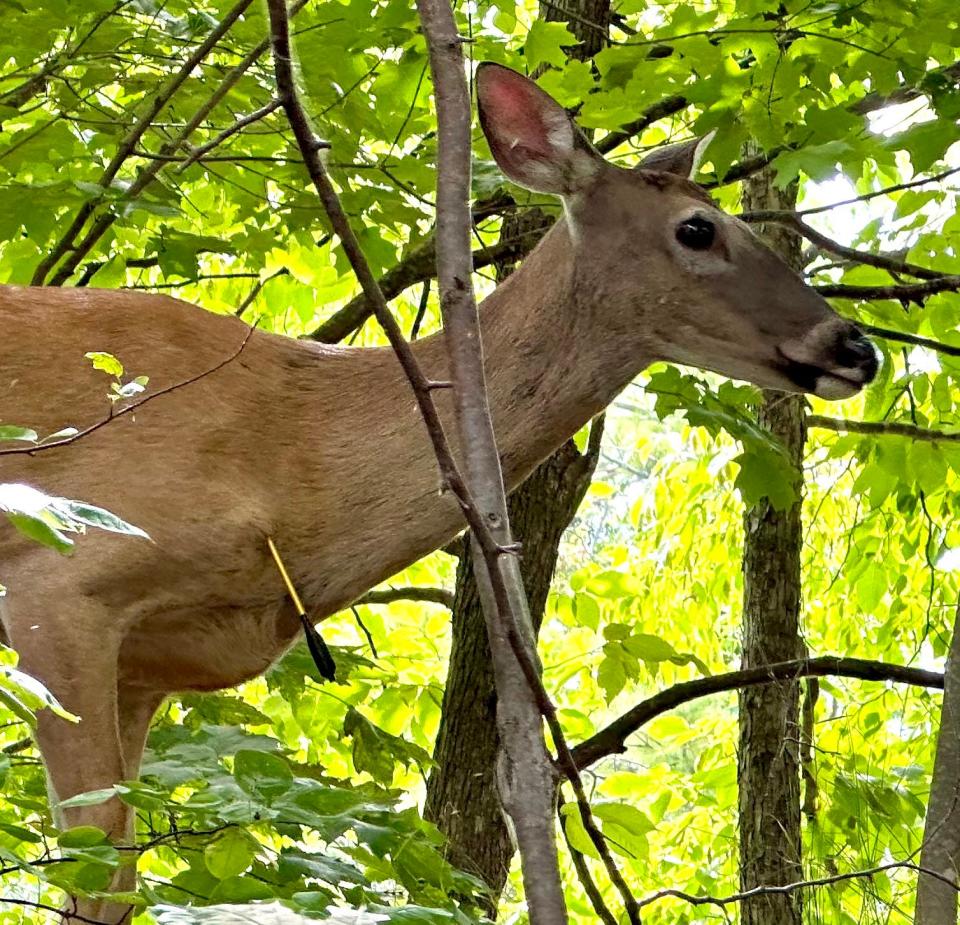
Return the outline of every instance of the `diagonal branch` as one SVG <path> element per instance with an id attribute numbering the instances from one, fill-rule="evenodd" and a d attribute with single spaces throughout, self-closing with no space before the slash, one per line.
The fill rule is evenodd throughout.
<path id="1" fill-rule="evenodd" d="M 452 609 L 454 602 L 454 593 L 442 588 L 421 587 L 401 587 L 382 589 L 369 591 L 353 602 L 353 606 L 362 605 L 389 604 L 400 601 L 409 601 L 435 603 Z"/>
<path id="2" fill-rule="evenodd" d="M 799 659 L 735 671 L 676 684 L 643 701 L 573 749 L 573 755 L 578 767 L 583 769 L 608 756 L 624 752 L 626 739 L 651 720 L 664 713 L 690 701 L 717 693 L 783 681 L 791 681 L 806 677 L 835 676 L 877 681 L 888 681 L 938 689 L 943 688 L 943 674 L 907 666 L 869 660 L 831 656 Z"/>
<path id="3" fill-rule="evenodd" d="M 395 266 L 383 274 L 378 283 L 386 299 L 393 299 L 412 286 L 436 277 L 436 261 L 435 238 L 431 236 L 413 249 Z M 338 343 L 365 323 L 373 313 L 372 303 L 364 293 L 360 293 L 312 332 L 309 338 L 325 343 Z M 501 261 L 518 260 L 530 252 L 549 226 L 545 225 L 525 230 L 518 236 L 500 240 L 496 244 L 488 245 L 473 253 L 473 269 L 477 270 L 496 264 Z"/>
<path id="4" fill-rule="evenodd" d="M 812 227 L 797 213 L 792 211 L 768 210 L 741 213 L 738 217 L 743 221 L 750 223 L 775 223 L 787 226 L 822 250 L 853 262 L 888 270 L 894 273 L 905 273 L 922 280 L 940 280 L 951 275 L 939 271 L 909 263 L 900 257 L 866 252 L 842 244 L 830 238 Z"/>
<path id="5" fill-rule="evenodd" d="M 922 347 L 952 356 L 960 356 L 960 346 L 950 345 L 936 340 L 872 325 L 861 324 L 857 326 L 866 334 L 883 339 Z"/>

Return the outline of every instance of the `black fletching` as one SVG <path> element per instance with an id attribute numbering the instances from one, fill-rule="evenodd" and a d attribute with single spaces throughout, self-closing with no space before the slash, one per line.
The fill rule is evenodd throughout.
<path id="1" fill-rule="evenodd" d="M 336 667 L 335 662 L 329 649 L 318 631 L 305 614 L 301 612 L 300 617 L 309 651 L 320 675 L 326 680 L 335 682 Z"/>

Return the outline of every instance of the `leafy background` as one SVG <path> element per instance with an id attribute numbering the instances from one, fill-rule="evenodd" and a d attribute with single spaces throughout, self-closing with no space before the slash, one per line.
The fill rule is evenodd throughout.
<path id="1" fill-rule="evenodd" d="M 226 3 L 140 0 L 22 3 L 1 0 L 0 18 L 0 282 L 28 284 L 83 209 L 104 227 L 100 237 L 66 256 L 77 264 L 63 283 L 162 291 L 286 334 L 380 343 L 373 323 L 357 324 L 357 286 L 331 237 L 280 111 L 240 124 L 272 102 L 270 57 L 245 58 L 267 36 L 264 11 L 254 3 L 128 145 L 131 130 L 231 6 Z M 800 182 L 800 209 L 861 198 L 810 217 L 811 224 L 847 245 L 960 274 L 958 197 L 949 177 L 863 199 L 872 192 L 952 171 L 960 161 L 957 5 L 952 1 L 664 3 L 622 0 L 612 43 L 589 64 L 565 61 L 572 37 L 563 24 L 539 21 L 533 4 L 475 2 L 457 7 L 470 56 L 529 70 L 552 64 L 539 81 L 601 139 L 668 98 L 680 99 L 673 112 L 616 146 L 612 159 L 628 165 L 653 145 L 717 128 L 703 176 L 724 208 L 739 210 L 738 187 L 724 180 L 750 138 L 772 159 L 779 183 Z M 142 780 L 120 788 L 141 818 L 141 901 L 170 905 L 279 898 L 306 914 L 363 906 L 403 922 L 465 921 L 477 914 L 478 881 L 446 864 L 441 839 L 417 814 L 437 727 L 448 646 L 448 614 L 443 605 L 405 600 L 341 614 L 326 625 L 344 681 L 322 683 L 302 648 L 242 690 L 171 701 L 157 722 Z M 749 422 L 757 393 L 685 371 L 655 366 L 613 407 L 597 477 L 566 540 L 540 648 L 570 741 L 579 742 L 640 698 L 675 682 L 738 664 L 742 501 L 790 502 L 789 480 L 777 450 Z M 877 433 L 840 433 L 834 418 L 812 429 L 805 462 L 804 635 L 810 650 L 938 667 L 947 648 L 960 566 L 957 353 L 882 339 L 883 373 L 866 395 L 839 406 L 843 419 L 878 423 Z M 294 19 L 301 79 L 319 133 L 331 143 L 329 166 L 376 273 L 394 273 L 395 310 L 406 330 L 437 328 L 436 295 L 413 268 L 433 228 L 434 119 L 424 44 L 410 3 L 308 2 Z M 591 769 L 591 798 L 636 893 L 641 897 L 665 886 L 720 895 L 736 891 L 736 705 L 732 693 L 689 704 L 648 724 L 626 752 Z M 907 857 L 919 846 L 939 699 L 923 689 L 824 679 L 815 724 L 816 807 L 805 824 L 805 864 L 811 878 Z M 120 856 L 95 830 L 54 830 L 27 719 L 42 702 L 19 686 L 5 654 L 11 697 L 0 737 L 4 795 L 0 801 L 1 922 L 43 915 L 16 902 L 57 904 L 60 890 L 103 888 Z M 817 922 L 897 922 L 912 918 L 913 874 L 896 871 L 810 893 L 805 914 Z M 864 323 L 959 346 L 960 296 L 950 286 L 929 298 L 838 299 L 838 310 Z M 808 274 L 820 285 L 888 287 L 906 279 L 811 247 Z M 390 582 L 399 586 L 451 587 L 453 560 L 438 552 Z M 479 133 L 475 145 L 475 196 L 488 201 L 505 186 Z M 722 912 L 665 898 L 650 915 L 677 924 L 717 919 Z M 567 869 L 569 901 L 577 921 L 594 916 L 571 869 Z M 497 213 L 476 223 L 476 251 L 494 246 L 501 219 Z M 508 921 L 524 918 L 516 877 L 502 906 Z M 555 206 L 510 187 L 518 206 Z M 230 90 L 206 115 L 203 110 L 226 80 Z M 891 423 L 924 430 L 919 434 L 882 432 Z M 813 398 L 814 414 L 839 414 Z M 113 177 L 107 165 L 126 149 Z"/>

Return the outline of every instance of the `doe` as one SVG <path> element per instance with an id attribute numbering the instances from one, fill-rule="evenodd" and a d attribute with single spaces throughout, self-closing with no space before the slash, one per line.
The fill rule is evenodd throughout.
<path id="1" fill-rule="evenodd" d="M 266 537 L 275 537 L 310 614 L 331 615 L 379 582 L 450 540 L 464 526 L 456 503 L 438 492 L 435 458 L 405 378 L 390 350 L 329 347 L 250 330 L 243 322 L 158 295 L 76 289 L 0 287 L 0 420 L 51 433 L 69 424 L 81 429 L 105 417 L 102 379 L 83 357 L 88 350 L 109 351 L 158 390 L 186 383 L 69 445 L 28 455 L 0 455 L 0 482 L 27 482 L 45 491 L 101 505 L 150 533 L 150 542 L 98 532 L 85 538 L 65 560 L 7 530 L 0 531 L 0 562 L 8 594 L 0 604 L 3 626 L 26 671 L 43 680 L 81 724 L 42 714 L 36 735 L 58 800 L 137 777 L 150 720 L 167 694 L 234 686 L 261 673 L 295 641 L 301 626 L 268 552 Z M 565 213 L 521 267 L 483 302 L 481 316 L 491 406 L 508 486 L 517 486 L 536 465 L 597 413 L 648 364 L 659 359 L 689 364 L 769 387 L 835 399 L 853 395 L 876 374 L 874 348 L 739 221 L 721 212 L 690 178 L 703 143 L 691 142 L 660 151 L 633 170 L 609 164 L 597 154 L 560 106 L 530 80 L 502 66 L 485 64 L 476 75 L 480 118 L 494 158 L 512 182 L 562 199 Z M 98 825 L 119 843 L 133 839 L 132 812 L 116 799 L 99 805 L 65 810 L 65 823 Z M 416 357 L 431 379 L 447 378 L 443 339 L 433 336 L 415 344 Z M 80 900 L 73 914 L 119 923 L 129 910 L 120 904 Z M 132 888 L 134 870 L 120 871 L 114 887 Z M 450 399 L 441 396 L 442 414 L 451 415 Z"/>

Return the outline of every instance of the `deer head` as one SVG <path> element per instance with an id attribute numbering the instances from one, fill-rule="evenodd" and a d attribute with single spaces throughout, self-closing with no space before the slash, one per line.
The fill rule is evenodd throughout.
<path id="1" fill-rule="evenodd" d="M 873 346 L 855 326 L 841 317 L 741 221 L 720 211 L 691 178 L 710 137 L 654 151 L 637 167 L 629 170 L 607 162 L 595 151 L 561 106 L 529 79 L 501 65 L 484 63 L 476 73 L 480 122 L 496 161 L 510 180 L 531 190 L 561 196 L 581 278 L 576 290 L 590 294 L 583 302 L 594 314 L 598 332 L 631 344 L 643 364 L 656 358 L 691 365 L 771 388 L 812 393 L 828 400 L 849 397 L 874 378 L 879 363 Z"/>

